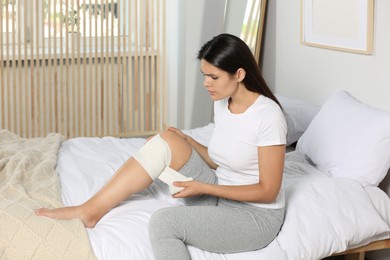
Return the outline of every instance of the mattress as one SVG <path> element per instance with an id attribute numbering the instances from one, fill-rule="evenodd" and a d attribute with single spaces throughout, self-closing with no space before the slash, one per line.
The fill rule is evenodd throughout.
<path id="1" fill-rule="evenodd" d="M 365 188 L 355 181 L 341 178 L 332 178 L 312 165 L 303 154 L 293 151 L 286 154 L 286 159 L 283 184 L 286 198 L 286 213 L 284 223 L 277 237 L 265 248 L 254 251 L 232 254 L 222 254 L 205 251 L 188 245 L 192 259 L 245 259 L 249 260 L 270 259 L 318 259 L 378 240 L 390 237 L 390 199 L 383 191 L 375 187 Z M 152 214 L 160 208 L 182 206 L 182 200 L 171 198 L 167 185 L 157 180 L 145 191 L 131 196 L 107 213 L 94 228 L 87 228 L 87 233 L 94 252 L 98 259 L 154 259 L 148 235 L 148 222 Z M 56 170 L 60 177 L 62 196 L 65 205 L 71 206 L 81 204 L 95 194 L 125 161 L 147 141 L 142 138 L 124 138 L 104 137 L 102 138 L 75 138 L 64 141 L 59 150 Z M 202 144 L 207 145 L 213 128 L 213 123 L 206 126 L 183 131 Z"/>

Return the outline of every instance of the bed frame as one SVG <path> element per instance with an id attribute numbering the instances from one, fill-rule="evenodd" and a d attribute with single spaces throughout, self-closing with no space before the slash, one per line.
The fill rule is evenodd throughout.
<path id="1" fill-rule="evenodd" d="M 345 260 L 364 260 L 365 258 L 365 252 L 380 250 L 385 249 L 389 249 L 390 247 L 390 239 L 384 239 L 386 240 L 381 240 L 373 242 L 367 245 L 353 249 L 342 252 L 341 253 L 333 254 L 333 256 L 336 256 L 343 255 Z"/>

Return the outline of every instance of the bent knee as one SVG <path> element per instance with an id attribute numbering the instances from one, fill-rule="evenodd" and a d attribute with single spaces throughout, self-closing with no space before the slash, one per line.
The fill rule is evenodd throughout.
<path id="1" fill-rule="evenodd" d="M 164 223 L 172 217 L 172 215 L 169 207 L 167 208 L 162 208 L 153 213 L 153 214 L 150 219 L 149 226 L 160 226 L 161 223 Z"/>
<path id="2" fill-rule="evenodd" d="M 189 145 L 189 143 L 185 140 L 181 136 L 174 132 L 169 130 L 167 130 L 159 132 L 159 134 L 169 145 L 172 144 L 176 144 L 181 143 L 185 144 L 185 143 Z"/>
<path id="3" fill-rule="evenodd" d="M 149 233 L 151 237 L 161 236 L 161 235 L 165 236 L 173 230 L 172 225 L 174 220 L 174 216 L 172 211 L 170 209 L 172 208 L 162 208 L 155 212 L 151 217 L 149 223 Z"/>
<path id="4" fill-rule="evenodd" d="M 172 131 L 167 130 L 159 133 L 161 137 L 162 138 L 166 141 L 171 151 L 172 158 L 170 167 L 176 170 L 177 170 L 181 168 L 187 162 L 191 155 L 192 150 L 192 146 L 185 140 L 180 136 L 179 135 Z"/>

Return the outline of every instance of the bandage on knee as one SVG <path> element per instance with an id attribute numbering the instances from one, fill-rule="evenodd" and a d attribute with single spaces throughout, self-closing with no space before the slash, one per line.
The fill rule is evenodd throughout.
<path id="1" fill-rule="evenodd" d="M 173 181 L 187 181 L 194 180 L 190 177 L 187 177 L 183 175 L 171 168 L 169 166 L 171 162 L 171 152 L 169 146 L 163 138 L 158 134 L 152 138 L 133 156 L 138 162 L 143 167 L 150 177 L 154 180 L 158 178 L 165 183 L 168 184 L 171 194 L 175 194 L 183 189 L 182 187 L 177 187 L 173 185 Z"/>

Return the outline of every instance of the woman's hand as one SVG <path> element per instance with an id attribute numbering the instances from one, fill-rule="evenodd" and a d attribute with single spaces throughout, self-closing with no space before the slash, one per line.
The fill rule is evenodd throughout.
<path id="1" fill-rule="evenodd" d="M 177 193 L 172 196 L 174 198 L 184 198 L 189 197 L 202 195 L 204 194 L 203 189 L 204 191 L 204 183 L 197 181 L 185 181 L 181 182 L 173 182 L 174 186 L 178 187 L 182 187 L 185 188 L 181 191 Z"/>
<path id="2" fill-rule="evenodd" d="M 180 130 L 174 127 L 168 127 L 168 130 L 174 132 L 180 136 L 184 139 L 185 139 L 186 141 L 188 136 L 186 135 Z"/>

